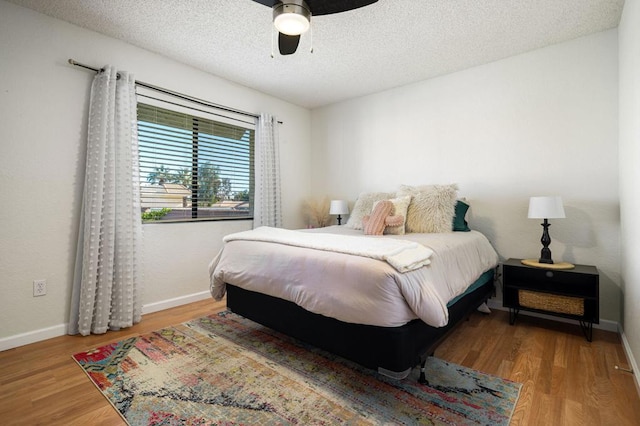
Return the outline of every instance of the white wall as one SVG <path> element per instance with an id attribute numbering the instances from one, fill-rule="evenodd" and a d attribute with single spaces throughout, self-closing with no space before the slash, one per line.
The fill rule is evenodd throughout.
<path id="1" fill-rule="evenodd" d="M 31 332 L 37 337 L 47 337 L 45 333 L 59 334 L 67 321 L 83 181 L 88 100 L 93 73 L 67 64 L 68 57 L 96 67 L 109 63 L 132 72 L 139 80 L 242 110 L 254 112 L 270 112 L 284 122 L 280 129 L 282 165 L 284 225 L 291 228 L 304 226 L 299 207 L 310 191 L 310 174 L 307 166 L 310 161 L 310 111 L 180 64 L 155 54 L 0 0 L 0 211 L 0 343 L 26 332 L 23 341 L 29 341 Z M 251 228 L 251 221 L 144 225 L 144 303 L 148 306 L 166 300 L 208 291 L 208 263 L 221 246 L 221 237 L 227 233 Z M 32 279 L 45 278 L 48 283 L 48 295 L 36 298 L 32 297 Z"/>
<path id="2" fill-rule="evenodd" d="M 636 0 L 626 0 L 619 29 L 620 107 L 620 125 L 619 130 L 621 222 L 622 248 L 622 270 L 624 301 L 623 326 L 628 345 L 636 361 L 640 360 L 640 261 L 640 223 L 637 216 L 640 211 L 640 197 L 638 197 L 638 188 L 640 184 L 640 169 L 639 165 L 640 153 L 640 2 Z M 632 369 L 636 372 L 637 384 L 640 380 L 639 366 L 635 364 Z"/>
<path id="3" fill-rule="evenodd" d="M 353 203 L 360 191 L 395 190 L 400 184 L 459 183 L 461 195 L 467 197 L 472 205 L 470 216 L 471 227 L 486 233 L 502 257 L 530 258 L 540 256 L 542 229 L 538 220 L 527 219 L 528 198 L 537 195 L 562 195 L 568 218 L 551 221 L 553 259 L 597 266 L 600 270 L 601 318 L 620 322 L 620 272 L 617 128 L 618 120 L 617 30 L 611 30 L 456 73 L 322 108 L 312 111 L 312 157 L 315 161 L 312 172 L 313 192 L 317 196 L 344 197 Z"/>

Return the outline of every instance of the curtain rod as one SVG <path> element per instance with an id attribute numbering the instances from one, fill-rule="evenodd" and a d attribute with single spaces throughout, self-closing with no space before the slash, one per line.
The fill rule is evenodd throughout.
<path id="1" fill-rule="evenodd" d="M 179 98 L 206 106 L 238 114 L 255 118 L 259 118 L 259 115 L 223 106 L 190 96 L 156 86 L 136 80 L 135 84 L 148 89 L 178 97 Z M 69 58 L 68 63 L 72 65 L 87 69 L 97 73 L 102 71 L 102 69 L 93 67 L 78 62 Z M 283 123 L 278 120 L 279 125 Z"/>

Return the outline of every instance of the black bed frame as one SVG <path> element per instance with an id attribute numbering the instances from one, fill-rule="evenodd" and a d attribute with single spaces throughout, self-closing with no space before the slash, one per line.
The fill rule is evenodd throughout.
<path id="1" fill-rule="evenodd" d="M 465 295 L 449 307 L 449 323 L 445 327 L 437 328 L 430 326 L 418 319 L 398 327 L 383 327 L 348 323 L 310 312 L 291 302 L 271 296 L 244 289 L 230 284 L 226 285 L 228 309 L 237 314 L 280 332 L 345 358 L 390 377 L 401 379 L 407 376 L 413 368 L 419 364 L 423 366 L 428 356 L 433 355 L 436 348 L 453 329 L 483 303 L 487 301 L 494 293 L 493 270 L 492 275 L 484 284 Z M 425 383 L 424 373 L 419 380 Z"/>

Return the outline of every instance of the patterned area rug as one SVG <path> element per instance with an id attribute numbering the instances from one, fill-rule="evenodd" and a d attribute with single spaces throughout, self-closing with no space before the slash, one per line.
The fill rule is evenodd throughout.
<path id="1" fill-rule="evenodd" d="M 433 358 L 428 359 L 426 372 L 430 386 L 417 383 L 418 367 L 407 379 L 400 381 L 385 378 L 372 371 L 289 338 L 228 311 L 73 355 L 75 360 L 130 425 L 376 425 L 400 424 L 449 425 L 485 424 L 490 425 L 508 425 L 522 385 Z"/>

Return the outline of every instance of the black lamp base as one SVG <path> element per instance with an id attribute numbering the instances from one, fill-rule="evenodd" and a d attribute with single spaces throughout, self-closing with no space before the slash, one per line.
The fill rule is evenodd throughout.
<path id="1" fill-rule="evenodd" d="M 549 234 L 548 229 L 550 225 L 547 219 L 544 219 L 544 223 L 542 224 L 543 228 L 543 232 L 541 240 L 543 247 L 541 251 L 541 255 L 539 259 L 539 263 L 546 264 L 552 264 L 554 263 L 551 256 L 551 250 L 547 247 L 551 244 L 551 239 Z"/>
<path id="2" fill-rule="evenodd" d="M 337 218 L 338 224 L 339 225 L 341 225 L 341 221 L 342 219 L 340 215 L 338 214 Z"/>
<path id="3" fill-rule="evenodd" d="M 547 249 L 545 253 L 545 249 L 542 249 L 541 254 L 541 256 L 538 261 L 539 263 L 548 264 L 553 264 L 554 262 L 551 258 L 551 254 L 550 250 Z"/>

